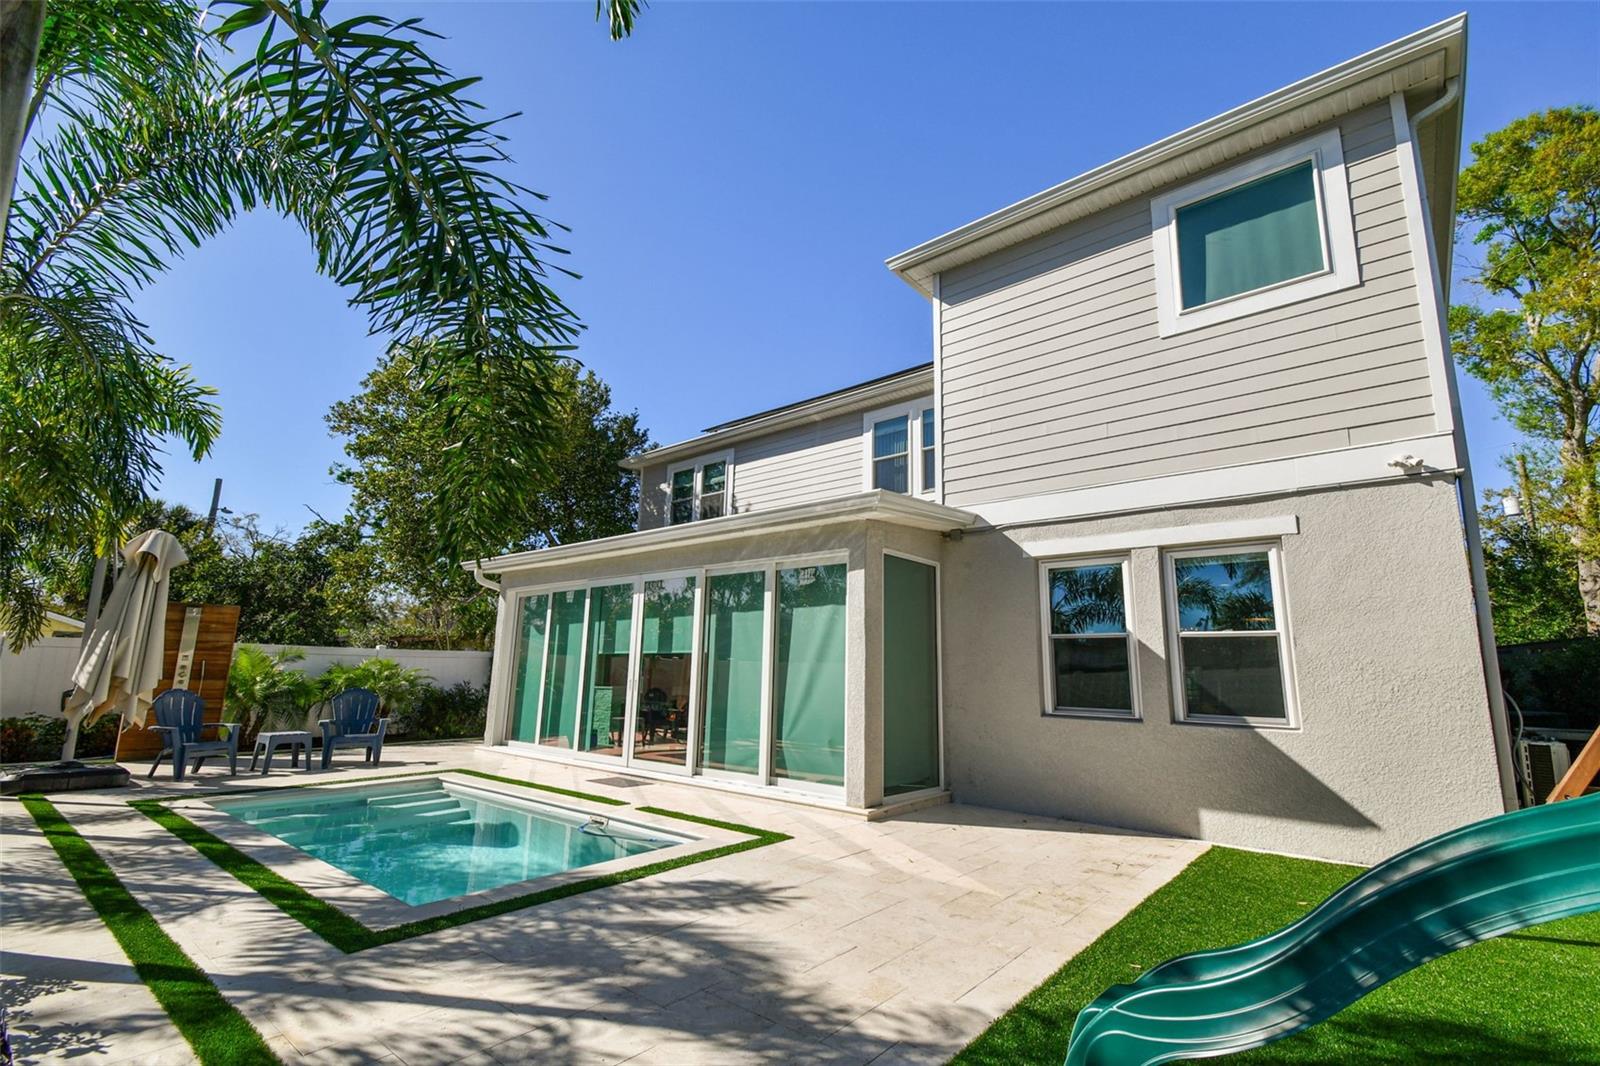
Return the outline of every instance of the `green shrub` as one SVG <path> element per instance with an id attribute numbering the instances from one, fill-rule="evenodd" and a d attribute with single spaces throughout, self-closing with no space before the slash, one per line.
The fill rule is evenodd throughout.
<path id="1" fill-rule="evenodd" d="M 0 720 L 0 763 L 52 762 L 60 758 L 65 736 L 65 718 L 34 715 Z M 114 754 L 120 719 L 116 714 L 108 714 L 91 726 L 81 728 L 75 754 L 77 759 L 108 758 Z"/>
<path id="2" fill-rule="evenodd" d="M 396 711 L 391 716 L 391 729 L 398 738 L 409 740 L 437 740 L 481 737 L 485 730 L 487 698 L 487 690 L 464 681 L 446 689 L 427 686 L 410 709 Z"/>
<path id="3" fill-rule="evenodd" d="M 328 700 L 349 688 L 364 688 L 378 694 L 381 714 L 399 715 L 413 709 L 432 687 L 427 676 L 421 670 L 406 668 L 390 659 L 374 656 L 354 666 L 334 662 L 315 679 L 320 689 L 321 699 Z"/>

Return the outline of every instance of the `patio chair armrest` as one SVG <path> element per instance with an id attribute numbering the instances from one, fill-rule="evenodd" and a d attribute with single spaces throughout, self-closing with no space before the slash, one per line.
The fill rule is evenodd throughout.
<path id="1" fill-rule="evenodd" d="M 322 719 L 318 723 L 325 742 L 334 738 L 336 725 L 334 721 L 330 719 Z"/>
<path id="2" fill-rule="evenodd" d="M 386 735 L 387 728 L 389 724 L 389 719 L 385 717 L 377 720 L 375 732 L 380 739 Z"/>

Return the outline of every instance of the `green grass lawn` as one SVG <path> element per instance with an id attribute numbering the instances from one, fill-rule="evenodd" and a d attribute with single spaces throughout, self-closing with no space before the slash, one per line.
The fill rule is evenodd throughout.
<path id="1" fill-rule="evenodd" d="M 1488 941 L 1444 957 L 1400 977 L 1334 1017 L 1290 1038 L 1227 1059 L 1239 1063 L 1494 1063 L 1506 1066 L 1537 1063 L 1600 1064 L 1600 913 L 1596 913 L 1554 922 Z M 1187 952 L 1228 946 L 1266 934 L 1294 920 L 1360 871 L 1354 867 L 1213 847 L 999 1019 L 953 1061 L 963 1066 L 1062 1063 L 1076 1013 L 1112 984 L 1128 982 L 1153 965 Z"/>

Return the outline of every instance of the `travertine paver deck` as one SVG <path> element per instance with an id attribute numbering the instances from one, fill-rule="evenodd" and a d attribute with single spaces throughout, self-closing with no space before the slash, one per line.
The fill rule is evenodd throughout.
<path id="1" fill-rule="evenodd" d="M 504 1063 L 694 1063 L 797 1062 L 890 1065 L 944 1061 L 994 1018 L 1201 852 L 1205 845 L 959 805 L 943 805 L 874 824 L 818 809 L 665 782 L 622 788 L 596 782 L 615 772 L 538 763 L 465 744 L 386 747 L 384 765 L 374 771 L 346 762 L 337 780 L 439 767 L 469 767 L 786 832 L 794 840 L 354 955 L 343 955 L 125 805 L 133 791 L 56 798 L 58 806 L 287 1062 Z M 4 985 L 22 1062 L 188 1062 L 188 1052 L 18 803 L 0 804 L 4 849 Z M 210 769 L 180 786 L 138 778 L 141 795 L 198 794 L 228 780 Z M 303 774 L 283 772 L 266 783 L 302 784 Z M 236 787 L 260 786 L 262 779 L 240 776 Z"/>

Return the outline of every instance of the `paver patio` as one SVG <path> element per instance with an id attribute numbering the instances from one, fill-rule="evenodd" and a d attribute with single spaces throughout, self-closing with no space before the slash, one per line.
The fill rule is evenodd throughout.
<path id="1" fill-rule="evenodd" d="M 317 779 L 332 781 L 450 767 L 470 768 L 788 833 L 792 840 L 352 955 L 344 955 L 126 804 L 128 799 L 306 782 L 299 772 L 230 779 L 209 768 L 180 786 L 136 777 L 138 789 L 54 797 L 57 806 L 286 1062 L 516 1063 L 687 1063 L 804 1062 L 888 1065 L 943 1062 L 991 1021 L 1205 849 L 1206 845 L 961 805 L 944 805 L 877 822 L 767 799 L 651 780 L 618 788 L 614 771 L 530 761 L 461 743 L 395 746 L 375 771 L 352 761 Z M 20 1062 L 175 1063 L 194 1059 L 19 803 L 0 804 L 4 854 L 4 988 Z"/>

